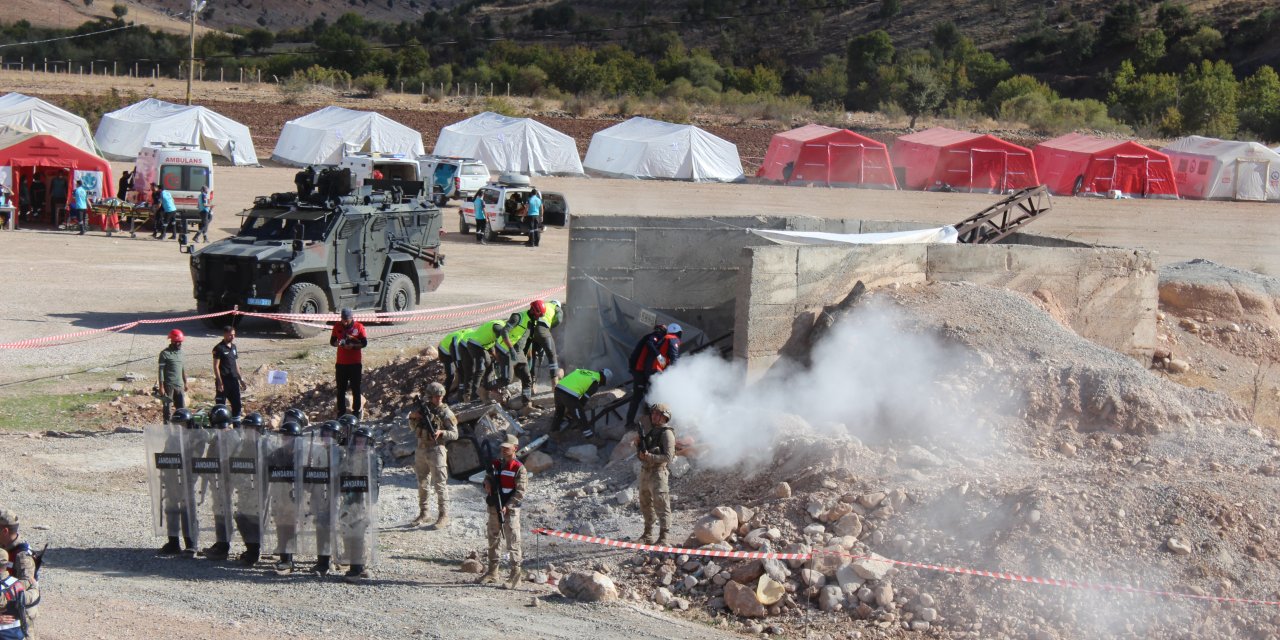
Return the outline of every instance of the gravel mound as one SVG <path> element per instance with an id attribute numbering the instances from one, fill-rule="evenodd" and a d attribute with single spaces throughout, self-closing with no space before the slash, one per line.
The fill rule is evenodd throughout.
<path id="1" fill-rule="evenodd" d="M 1214 318 L 1239 322 L 1257 322 L 1274 327 L 1280 326 L 1280 279 L 1221 265 L 1208 260 L 1198 259 L 1165 266 L 1159 270 L 1159 293 L 1161 306 L 1171 312 L 1184 317 L 1210 316 Z"/>

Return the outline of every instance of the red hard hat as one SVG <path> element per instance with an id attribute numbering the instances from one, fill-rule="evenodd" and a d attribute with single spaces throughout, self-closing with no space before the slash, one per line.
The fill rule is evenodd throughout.
<path id="1" fill-rule="evenodd" d="M 168 337 L 170 341 L 177 342 L 184 342 L 184 335 L 182 331 L 178 329 L 174 329 L 169 332 Z"/>
<path id="2" fill-rule="evenodd" d="M 529 314 L 534 317 L 540 317 L 545 314 L 545 303 L 541 300 L 535 300 L 530 304 Z"/>

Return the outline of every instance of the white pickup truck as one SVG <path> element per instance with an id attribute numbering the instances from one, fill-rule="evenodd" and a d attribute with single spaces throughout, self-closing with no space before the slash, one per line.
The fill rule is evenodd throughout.
<path id="1" fill-rule="evenodd" d="M 487 222 L 486 240 L 492 241 L 501 235 L 528 235 L 530 231 L 529 222 L 519 213 L 533 190 L 528 176 L 517 174 L 503 174 L 497 182 L 490 183 L 479 190 L 483 197 Z M 543 201 L 542 226 L 563 226 L 568 222 L 569 206 L 563 194 L 539 191 Z M 460 233 L 473 233 L 475 216 L 474 198 L 461 204 L 459 211 Z"/>

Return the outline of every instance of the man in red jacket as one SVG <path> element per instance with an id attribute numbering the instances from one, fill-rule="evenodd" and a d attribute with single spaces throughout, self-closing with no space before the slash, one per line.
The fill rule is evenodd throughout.
<path id="1" fill-rule="evenodd" d="M 351 410 L 359 418 L 361 410 L 362 349 L 367 347 L 368 341 L 365 327 L 354 319 L 354 311 L 350 308 L 343 308 L 341 312 L 341 321 L 334 324 L 331 335 L 330 344 L 337 348 L 336 371 L 337 418 L 348 413 L 346 393 L 349 389 L 352 395 Z"/>

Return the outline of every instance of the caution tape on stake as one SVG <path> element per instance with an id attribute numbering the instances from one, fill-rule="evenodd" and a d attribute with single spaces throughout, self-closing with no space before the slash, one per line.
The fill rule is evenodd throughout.
<path id="1" fill-rule="evenodd" d="M 810 553 L 774 553 L 746 552 L 694 549 L 625 542 L 605 538 L 575 534 L 544 528 L 536 528 L 532 533 L 601 545 L 662 553 L 750 559 L 809 560 L 818 555 L 835 555 L 853 560 L 870 559 L 895 565 L 932 571 L 1072 589 L 1110 592 L 1225 603 L 1270 606 L 1280 606 L 1280 600 L 1268 600 L 1206 595 L 1107 583 L 1102 583 L 1030 576 L 1007 572 L 997 572 L 892 559 L 881 556 L 857 555 L 820 550 Z"/>

